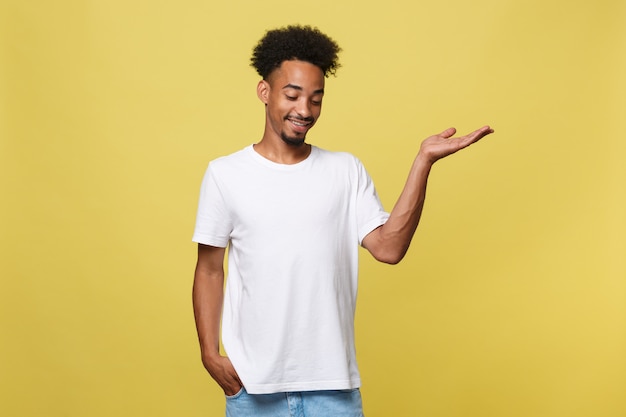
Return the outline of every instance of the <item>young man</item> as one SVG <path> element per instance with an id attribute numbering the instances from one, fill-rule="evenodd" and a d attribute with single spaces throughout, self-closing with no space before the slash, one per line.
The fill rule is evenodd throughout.
<path id="1" fill-rule="evenodd" d="M 260 142 L 210 163 L 202 184 L 194 240 L 199 244 L 193 291 L 194 310 L 204 366 L 226 394 L 226 416 L 304 416 L 309 417 L 362 416 L 359 374 L 356 363 L 354 344 L 354 318 L 357 284 L 358 246 L 362 244 L 378 261 L 394 264 L 403 259 L 418 224 L 424 202 L 427 180 L 432 165 L 438 160 L 471 144 L 494 131 L 486 126 L 466 136 L 455 138 L 452 128 L 423 141 L 412 166 L 405 187 L 390 214 L 384 211 L 371 180 L 360 161 L 350 154 L 322 150 L 305 142 L 306 135 L 320 117 L 326 77 L 338 69 L 338 44 L 318 30 L 307 26 L 290 26 L 268 32 L 254 49 L 252 63 L 262 78 L 257 87 L 257 96 L 265 106 L 265 129 Z M 229 274 L 225 293 L 223 262 L 227 245 Z M 222 322 L 222 339 L 227 357 L 219 353 L 220 318 Z"/>

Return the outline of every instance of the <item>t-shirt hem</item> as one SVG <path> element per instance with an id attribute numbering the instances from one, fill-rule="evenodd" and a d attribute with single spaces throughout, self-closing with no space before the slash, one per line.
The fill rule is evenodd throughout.
<path id="1" fill-rule="evenodd" d="M 360 388 L 361 384 L 360 378 L 353 380 L 327 381 L 289 383 L 269 384 L 244 384 L 246 391 L 250 394 L 269 394 L 281 392 L 293 392 L 316 391 L 353 389 Z"/>
<path id="2" fill-rule="evenodd" d="M 224 248 L 228 245 L 228 240 L 225 241 L 222 239 L 217 238 L 199 234 L 194 234 L 192 238 L 192 242 L 194 242 L 206 245 Z"/>
<path id="3" fill-rule="evenodd" d="M 376 218 L 366 223 L 362 228 L 363 232 L 361 236 L 359 236 L 359 244 L 361 245 L 364 238 L 370 233 L 377 228 L 381 226 L 386 223 L 389 217 L 389 214 L 385 212 Z"/>

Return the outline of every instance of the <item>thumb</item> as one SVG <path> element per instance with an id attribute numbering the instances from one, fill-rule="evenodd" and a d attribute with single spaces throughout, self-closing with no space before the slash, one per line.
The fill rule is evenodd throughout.
<path id="1" fill-rule="evenodd" d="M 450 128 L 449 128 L 440 133 L 439 136 L 440 136 L 444 138 L 449 138 L 453 136 L 456 132 L 456 129 L 452 127 Z"/>

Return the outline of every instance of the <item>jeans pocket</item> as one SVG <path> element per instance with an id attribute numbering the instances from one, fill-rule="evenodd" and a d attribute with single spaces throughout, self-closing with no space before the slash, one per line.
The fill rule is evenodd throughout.
<path id="1" fill-rule="evenodd" d="M 233 400 L 239 397 L 243 394 L 244 390 L 244 389 L 243 385 L 238 392 L 234 394 L 229 396 L 230 395 L 225 395 L 225 398 L 228 400 Z"/>

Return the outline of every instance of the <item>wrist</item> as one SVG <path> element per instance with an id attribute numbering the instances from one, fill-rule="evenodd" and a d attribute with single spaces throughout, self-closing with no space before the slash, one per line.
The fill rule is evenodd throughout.
<path id="1" fill-rule="evenodd" d="M 221 354 L 218 349 L 202 349 L 201 356 L 203 364 L 207 367 L 217 362 L 222 358 Z"/>
<path id="2" fill-rule="evenodd" d="M 415 168 L 426 171 L 427 173 L 431 169 L 435 161 L 430 158 L 422 152 L 420 151 L 417 155 L 414 161 L 414 164 Z"/>

